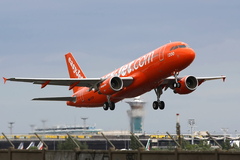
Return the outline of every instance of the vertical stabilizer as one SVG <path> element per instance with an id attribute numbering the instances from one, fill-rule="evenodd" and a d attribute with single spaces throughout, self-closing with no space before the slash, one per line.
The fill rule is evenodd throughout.
<path id="1" fill-rule="evenodd" d="M 25 149 L 29 149 L 30 147 L 34 147 L 35 146 L 35 142 L 31 142 L 27 148 Z"/>
<path id="2" fill-rule="evenodd" d="M 67 65 L 69 73 L 70 78 L 80 78 L 78 79 L 86 78 L 86 77 L 76 61 L 72 54 L 69 51 L 69 53 L 65 55 Z M 78 90 L 83 87 L 74 87 L 73 90 L 74 93 L 78 91 Z"/>
<path id="3" fill-rule="evenodd" d="M 18 147 L 18 149 L 23 149 L 24 147 L 24 143 L 22 141 Z"/>
<path id="4" fill-rule="evenodd" d="M 145 150 L 149 151 L 150 147 L 150 143 L 151 139 L 149 138 L 147 142 Z"/>
<path id="5" fill-rule="evenodd" d="M 42 150 L 43 148 L 43 142 L 42 144 L 41 140 L 37 146 L 38 150 Z"/>

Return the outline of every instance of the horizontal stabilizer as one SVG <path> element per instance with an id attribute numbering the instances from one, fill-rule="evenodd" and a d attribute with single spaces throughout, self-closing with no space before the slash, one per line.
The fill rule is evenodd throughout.
<path id="1" fill-rule="evenodd" d="M 69 101 L 76 102 L 77 98 L 75 97 L 47 97 L 45 98 L 35 98 L 31 100 L 33 100 L 48 101 Z"/>

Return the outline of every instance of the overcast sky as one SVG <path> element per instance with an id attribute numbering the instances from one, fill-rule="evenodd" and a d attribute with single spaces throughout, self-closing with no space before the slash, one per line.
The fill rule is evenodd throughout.
<path id="1" fill-rule="evenodd" d="M 145 133 L 164 132 L 175 133 L 176 113 L 180 114 L 181 131 L 186 134 L 189 129 L 187 122 L 189 118 L 195 118 L 197 125 L 196 130 L 222 133 L 220 128 L 227 127 L 230 133 L 236 132 L 240 133 L 239 119 L 240 111 L 239 103 L 240 89 L 238 82 L 240 78 L 240 57 L 239 53 L 240 39 L 240 0 L 231 1 L 215 0 L 209 1 L 205 0 L 197 1 L 160 1 L 154 0 L 142 1 L 130 0 L 112 1 L 108 0 L 96 1 L 81 1 L 73 0 L 69 1 L 57 0 L 48 1 L 24 0 L 20 1 L 16 0 L 5 1 L 0 0 L 0 76 L 4 77 L 61 78 L 69 77 L 64 55 L 71 51 L 87 77 L 92 78 L 100 77 L 145 54 L 171 41 L 182 41 L 187 43 L 196 51 L 196 57 L 194 61 L 188 68 L 181 72 L 180 76 L 188 75 L 201 76 L 218 76 L 223 75 L 228 76 L 225 83 L 220 80 L 205 82 L 193 93 L 186 95 L 173 94 L 172 90 L 168 90 L 161 96 L 161 100 L 165 101 L 166 108 L 162 110 L 153 110 L 152 103 L 157 98 L 153 90 L 141 96 L 146 103 L 145 108 L 144 129 Z M 10 133 L 8 122 L 15 122 L 13 129 L 13 134 L 21 134 L 28 133 L 31 129 L 29 125 L 33 124 L 38 127 L 42 127 L 41 119 L 47 119 L 46 127 L 65 124 L 83 124 L 81 117 L 89 117 L 87 124 L 96 126 L 104 130 L 129 130 L 129 120 L 126 111 L 131 107 L 124 101 L 117 103 L 115 111 L 105 111 L 101 108 L 76 108 L 67 106 L 65 102 L 45 102 L 31 101 L 32 97 L 71 96 L 73 91 L 68 91 L 68 87 L 48 86 L 42 90 L 40 85 L 35 85 L 28 83 L 7 82 L 4 86 L 3 81 L 0 85 L 0 132 Z"/>

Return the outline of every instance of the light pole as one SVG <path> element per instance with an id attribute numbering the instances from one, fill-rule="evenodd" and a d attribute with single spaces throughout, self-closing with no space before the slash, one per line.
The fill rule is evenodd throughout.
<path id="1" fill-rule="evenodd" d="M 224 133 L 224 143 L 226 140 L 226 135 L 228 131 L 228 128 L 221 128 L 221 129 Z"/>
<path id="2" fill-rule="evenodd" d="M 178 139 L 179 145 L 181 146 L 181 134 L 180 127 L 179 114 L 176 114 L 176 132 Z M 181 148 L 182 147 L 180 147 L 180 148 Z"/>
<path id="3" fill-rule="evenodd" d="M 12 131 L 13 125 L 15 122 L 7 122 L 11 125 L 9 126 L 10 130 L 10 135 L 12 135 Z"/>
<path id="4" fill-rule="evenodd" d="M 45 122 L 48 120 L 45 119 L 43 119 L 41 120 L 43 124 L 43 129 L 45 135 Z"/>
<path id="5" fill-rule="evenodd" d="M 34 130 L 35 125 L 33 124 L 31 124 L 30 126 L 31 128 L 32 133 Z"/>
<path id="6" fill-rule="evenodd" d="M 193 145 L 194 143 L 193 130 L 193 129 L 195 126 L 195 119 L 190 119 L 189 118 L 188 123 L 191 128 L 191 132 L 192 140 L 191 144 Z"/>

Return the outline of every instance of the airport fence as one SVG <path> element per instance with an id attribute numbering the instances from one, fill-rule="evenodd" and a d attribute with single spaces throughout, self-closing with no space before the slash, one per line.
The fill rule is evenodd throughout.
<path id="1" fill-rule="evenodd" d="M 10 149 L 0 150 L 0 160 L 147 160 L 151 159 L 166 160 L 191 160 L 195 159 L 200 160 L 240 160 L 240 152 L 226 151 L 219 150 L 209 151 L 184 151 L 177 149 L 174 151 L 146 151 L 142 149 L 131 151 L 133 150 L 123 150 L 125 151 L 111 149 L 107 150 L 85 150 L 65 151 L 59 151 L 37 150 L 20 150 L 9 148 Z"/>

